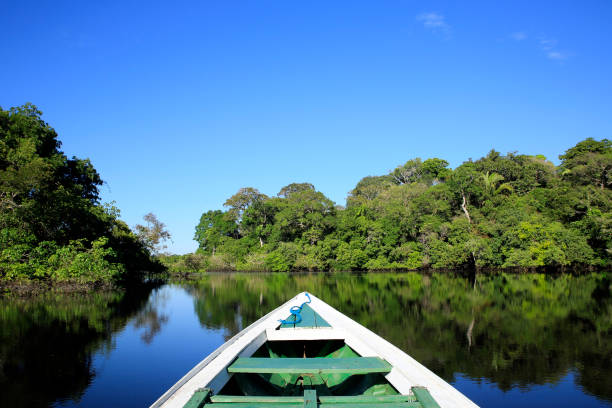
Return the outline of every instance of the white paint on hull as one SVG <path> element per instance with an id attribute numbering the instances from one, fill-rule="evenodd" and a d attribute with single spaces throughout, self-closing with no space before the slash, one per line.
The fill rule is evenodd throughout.
<path id="1" fill-rule="evenodd" d="M 304 328 L 297 330 L 284 328 L 280 330 L 272 329 L 267 329 L 266 333 L 268 341 L 278 341 L 301 340 L 344 340 L 346 337 L 346 333 L 344 330 L 327 327 L 323 328 L 308 329 Z"/>

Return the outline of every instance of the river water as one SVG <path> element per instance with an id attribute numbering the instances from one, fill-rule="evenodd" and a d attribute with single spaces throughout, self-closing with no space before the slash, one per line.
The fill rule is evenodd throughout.
<path id="1" fill-rule="evenodd" d="M 478 276 L 475 280 L 455 274 L 219 274 L 207 274 L 201 280 L 147 286 L 134 290 L 81 294 L 48 293 L 31 298 L 0 297 L 0 407 L 146 407 L 197 363 L 232 336 L 255 320 L 301 291 L 309 291 L 396 345 L 449 382 L 482 407 L 612 407 L 612 303 L 611 282 L 605 274 L 547 276 L 538 274 Z"/>

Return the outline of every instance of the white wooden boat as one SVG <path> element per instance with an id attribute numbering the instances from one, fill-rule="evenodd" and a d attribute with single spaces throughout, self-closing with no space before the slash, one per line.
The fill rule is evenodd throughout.
<path id="1" fill-rule="evenodd" d="M 192 369 L 153 404 L 151 408 L 192 408 L 301 407 L 324 408 L 369 407 L 373 408 L 410 407 L 472 408 L 478 406 L 446 382 L 398 348 L 317 298 L 303 292 L 255 322 L 229 340 Z"/>

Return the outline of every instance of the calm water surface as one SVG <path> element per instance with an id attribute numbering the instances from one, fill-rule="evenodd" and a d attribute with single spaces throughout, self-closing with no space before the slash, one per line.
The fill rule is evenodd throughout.
<path id="1" fill-rule="evenodd" d="M 193 366 L 238 331 L 300 291 L 309 291 L 401 348 L 449 382 L 482 407 L 612 407 L 612 301 L 610 280 L 602 274 L 579 276 L 508 275 L 480 276 L 476 280 L 445 274 L 422 275 L 417 273 L 356 275 L 342 274 L 211 274 L 196 282 L 169 284 L 129 291 L 71 295 L 47 294 L 30 299 L 0 298 L 0 407 L 136 407 L 149 405 Z"/>

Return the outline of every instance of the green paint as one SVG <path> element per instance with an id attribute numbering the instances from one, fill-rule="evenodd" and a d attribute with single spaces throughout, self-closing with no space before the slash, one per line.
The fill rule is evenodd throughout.
<path id="1" fill-rule="evenodd" d="M 304 390 L 304 398 L 303 402 L 304 402 L 303 408 L 317 408 L 317 398 L 316 391 L 314 390 Z"/>
<path id="2" fill-rule="evenodd" d="M 220 395 L 211 397 L 213 407 L 242 408 L 274 407 L 281 408 L 299 407 L 318 408 L 346 408 L 350 407 L 365 408 L 438 408 L 428 392 L 422 388 L 415 388 L 415 395 L 399 395 L 382 375 L 391 371 L 391 365 L 384 360 L 377 357 L 361 357 L 342 341 L 321 341 L 317 342 L 281 341 L 266 343 L 255 352 L 253 357 L 236 359 L 228 368 L 228 372 L 233 374 L 235 385 L 226 389 L 231 393 L 236 384 L 243 395 Z M 421 399 L 417 401 L 417 393 Z"/>
<path id="3" fill-rule="evenodd" d="M 342 403 L 331 403 L 319 404 L 319 408 L 423 408 L 416 402 L 402 402 L 398 403 L 394 402 L 392 403 L 367 403 L 363 404 L 349 403 L 348 404 Z"/>
<path id="4" fill-rule="evenodd" d="M 423 408 L 441 408 L 438 404 L 434 399 L 426 388 L 422 387 L 412 387 L 411 389 L 413 393 Z"/>
<path id="5" fill-rule="evenodd" d="M 232 403 L 236 402 L 243 403 L 251 402 L 255 403 L 271 403 L 269 404 L 278 403 L 302 403 L 305 398 L 298 396 L 294 397 L 278 396 L 241 396 L 221 395 L 211 396 L 211 401 L 214 403 Z"/>
<path id="6" fill-rule="evenodd" d="M 341 403 L 316 403 L 306 406 L 307 400 L 300 398 L 300 403 L 290 402 L 231 402 L 207 404 L 206 407 L 210 406 L 212 408 L 261 408 L 265 407 L 270 408 L 356 408 L 423 408 L 418 402 L 367 402 L 361 403 L 357 402 Z M 307 401 L 310 403 L 311 399 Z"/>
<path id="7" fill-rule="evenodd" d="M 321 403 L 333 404 L 342 403 L 346 404 L 353 403 L 379 403 L 402 402 L 415 402 L 416 400 L 413 396 L 403 395 L 396 394 L 398 395 L 387 395 L 375 396 L 367 395 L 345 396 L 320 396 L 319 399 Z"/>
<path id="8" fill-rule="evenodd" d="M 343 383 L 347 380 L 350 374 L 344 373 L 329 373 L 321 375 L 323 380 L 324 380 L 328 387 L 333 387 Z M 324 357 L 331 358 L 340 358 L 361 357 L 350 348 L 345 343 L 343 346 L 329 353 Z M 329 345 L 334 344 L 331 342 L 326 343 Z M 330 350 L 324 348 L 327 353 Z"/>
<path id="9" fill-rule="evenodd" d="M 301 314 L 302 319 L 299 323 L 285 324 L 281 324 L 280 329 L 290 328 L 297 328 L 295 327 L 304 328 L 331 327 L 329 323 L 324 319 L 310 307 L 306 304 L 302 307 Z M 296 316 L 292 314 L 285 320 L 290 321 L 296 321 Z"/>
<path id="10" fill-rule="evenodd" d="M 211 391 L 207 388 L 205 388 L 196 390 L 192 396 L 189 400 L 182 408 L 200 408 L 204 407 L 206 398 L 207 398 Z"/>
<path id="11" fill-rule="evenodd" d="M 341 373 L 350 374 L 387 373 L 391 371 L 391 365 L 385 361 L 377 357 L 353 357 L 349 358 L 282 358 L 278 359 L 272 358 L 239 358 L 231 365 L 227 368 L 229 373 L 277 373 L 300 374 L 320 374 Z"/>
<path id="12" fill-rule="evenodd" d="M 303 408 L 303 398 L 300 403 L 279 403 L 257 402 L 243 402 L 217 403 L 207 404 L 206 407 L 210 406 L 212 408 L 276 408 Z"/>
<path id="13" fill-rule="evenodd" d="M 366 403 L 362 404 L 356 403 L 321 403 L 318 408 L 422 408 L 420 404 L 416 402 L 394 402 L 388 403 L 382 402 L 384 403 Z"/>

